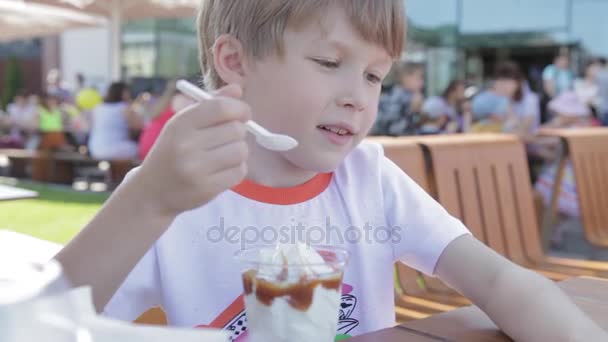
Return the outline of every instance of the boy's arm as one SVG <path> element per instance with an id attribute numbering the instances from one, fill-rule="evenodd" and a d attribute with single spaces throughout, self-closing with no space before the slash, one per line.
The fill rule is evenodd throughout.
<path id="1" fill-rule="evenodd" d="M 55 258 L 61 263 L 68 278 L 73 286 L 81 286 L 88 285 L 92 286 L 94 303 L 98 311 L 102 311 L 105 306 L 127 276 L 147 251 L 169 226 L 175 216 L 167 213 L 146 200 L 146 196 L 137 179 L 130 179 L 118 188 L 95 217 Z"/>
<path id="2" fill-rule="evenodd" d="M 518 266 L 498 254 L 471 236 L 465 235 L 455 240 L 445 249 L 436 266 L 436 275 L 445 282 L 468 298 L 479 307 L 508 335 L 517 341 L 591 341 L 608 340 L 608 335 L 592 321 L 551 281 L 531 271 Z"/>
<path id="3" fill-rule="evenodd" d="M 77 237 L 56 256 L 73 286 L 91 285 L 96 308 L 101 311 L 131 271 L 159 237 L 167 230 L 173 220 L 179 213 L 199 207 L 220 193 L 239 183 L 246 174 L 247 145 L 245 141 L 246 133 L 245 122 L 251 115 L 249 106 L 235 98 L 241 97 L 240 87 L 228 86 L 217 92 L 218 96 L 190 107 L 176 115 L 165 127 L 154 147 L 140 168 L 119 187 L 96 216 Z"/>

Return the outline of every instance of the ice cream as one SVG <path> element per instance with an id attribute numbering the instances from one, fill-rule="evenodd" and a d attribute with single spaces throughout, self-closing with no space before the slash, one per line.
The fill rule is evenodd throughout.
<path id="1" fill-rule="evenodd" d="M 335 340 L 341 294 L 340 292 L 344 267 L 347 259 L 346 251 L 323 248 L 313 248 L 303 244 L 291 244 L 274 247 L 257 249 L 257 261 L 243 275 L 246 311 L 248 320 L 249 342 L 284 341 L 300 342 L 309 341 L 327 342 Z M 255 258 L 255 252 L 249 258 Z"/>

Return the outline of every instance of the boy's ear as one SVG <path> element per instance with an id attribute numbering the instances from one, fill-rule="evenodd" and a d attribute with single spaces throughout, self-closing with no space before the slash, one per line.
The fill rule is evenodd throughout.
<path id="1" fill-rule="evenodd" d="M 231 35 L 225 34 L 217 38 L 213 47 L 213 60 L 216 71 L 222 80 L 227 84 L 238 84 L 242 86 L 243 84 L 246 68 L 246 55 L 243 46 L 240 41 Z"/>

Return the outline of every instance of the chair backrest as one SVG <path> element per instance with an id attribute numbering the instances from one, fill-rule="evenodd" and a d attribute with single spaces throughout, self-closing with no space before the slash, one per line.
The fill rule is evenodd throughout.
<path id="1" fill-rule="evenodd" d="M 591 128 L 587 129 L 564 130 L 554 131 L 555 134 L 563 138 L 567 145 L 568 154 L 573 167 L 581 216 L 585 235 L 590 242 L 604 247 L 608 246 L 608 128 Z"/>
<path id="2" fill-rule="evenodd" d="M 428 149 L 431 162 L 431 170 L 435 183 L 437 200 L 453 215 L 461 220 L 477 238 L 499 253 L 516 262 L 523 263 L 538 259 L 543 253 L 541 246 L 537 219 L 535 214 L 534 203 L 525 150 L 522 142 L 514 136 L 498 134 L 475 134 L 477 135 L 439 136 L 421 139 L 421 144 Z"/>

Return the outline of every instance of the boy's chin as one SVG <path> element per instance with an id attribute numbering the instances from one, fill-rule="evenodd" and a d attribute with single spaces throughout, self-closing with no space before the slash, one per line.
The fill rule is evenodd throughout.
<path id="1" fill-rule="evenodd" d="M 331 153 L 324 152 L 305 156 L 301 156 L 295 160 L 291 161 L 299 167 L 299 168 L 320 173 L 326 173 L 333 172 L 341 164 L 345 157 L 336 153 Z"/>

